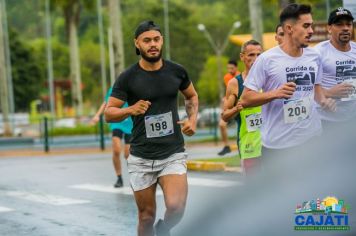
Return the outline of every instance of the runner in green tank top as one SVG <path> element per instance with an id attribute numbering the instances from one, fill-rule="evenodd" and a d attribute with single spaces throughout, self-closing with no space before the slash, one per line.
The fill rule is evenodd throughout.
<path id="1" fill-rule="evenodd" d="M 239 101 L 241 95 L 244 88 L 243 83 L 252 65 L 256 59 L 262 52 L 261 44 L 254 40 L 250 40 L 243 44 L 240 55 L 241 60 L 245 65 L 245 71 L 244 71 L 233 79 L 229 81 L 226 93 L 226 99 L 224 105 L 224 110 L 222 114 L 222 118 L 227 121 L 235 117 L 237 121 L 237 140 L 241 160 L 241 164 L 244 174 L 249 174 L 253 168 L 259 166 L 261 151 L 262 146 L 261 141 L 261 135 L 258 128 L 262 125 L 261 112 L 261 107 L 243 108 Z"/>

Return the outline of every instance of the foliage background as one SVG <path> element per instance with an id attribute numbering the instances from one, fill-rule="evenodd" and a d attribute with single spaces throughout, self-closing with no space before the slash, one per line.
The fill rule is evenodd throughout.
<path id="1" fill-rule="evenodd" d="M 169 0 L 170 39 L 171 59 L 186 67 L 199 93 L 201 105 L 210 105 L 217 104 L 218 94 L 218 85 L 216 61 L 213 50 L 204 36 L 197 28 L 197 24 L 203 22 L 217 44 L 222 44 L 234 21 L 241 21 L 241 27 L 234 32 L 240 34 L 250 33 L 250 23 L 247 0 Z M 22 1 L 6 0 L 7 8 L 8 24 L 11 32 L 10 37 L 12 70 L 15 93 L 16 111 L 28 111 L 30 102 L 35 99 L 48 96 L 48 91 L 46 87 L 47 73 L 44 0 L 30 0 Z M 102 101 L 100 62 L 100 53 L 97 14 L 96 4 L 84 4 L 82 10 L 78 32 L 79 38 L 82 80 L 84 84 L 83 95 L 85 103 L 85 114 L 92 114 Z M 146 19 L 152 19 L 159 24 L 164 32 L 163 5 L 162 0 L 122 0 L 122 17 L 124 40 L 124 46 L 126 67 L 138 61 L 133 44 L 133 33 L 137 24 Z M 55 80 L 67 80 L 69 76 L 69 55 L 65 29 L 65 22 L 60 8 L 51 1 L 52 7 L 51 13 L 52 27 L 53 63 Z M 273 32 L 278 21 L 279 7 L 279 2 L 275 0 L 262 0 L 264 32 Z M 313 5 L 314 21 L 325 21 L 327 17 L 325 0 L 314 0 L 312 1 L 295 1 L 299 3 L 308 3 Z M 229 58 L 238 59 L 240 48 L 230 43 L 225 51 L 223 60 L 224 65 Z M 109 20 L 107 2 L 103 0 L 102 9 L 105 29 L 109 28 Z M 342 4 L 342 0 L 330 0 L 331 10 Z M 108 58 L 108 52 L 106 52 L 107 75 L 109 75 Z M 107 49 L 107 30 L 105 30 L 104 40 Z M 107 78 L 108 86 L 110 80 Z"/>

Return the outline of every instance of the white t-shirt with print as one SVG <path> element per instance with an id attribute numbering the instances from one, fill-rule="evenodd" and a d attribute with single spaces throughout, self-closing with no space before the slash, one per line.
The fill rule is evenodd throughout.
<path id="1" fill-rule="evenodd" d="M 328 40 L 318 44 L 314 48 L 320 53 L 323 72 L 322 81 L 322 87 L 329 89 L 334 86 L 340 83 L 349 82 L 356 84 L 356 43 L 351 42 L 351 50 L 346 52 L 339 51 Z M 331 121 L 346 121 L 352 118 L 356 117 L 356 100 L 342 99 L 336 99 L 337 108 L 336 112 L 332 112 L 324 110 L 319 107 L 319 105 L 317 109 L 320 115 L 321 119 Z"/>
<path id="2" fill-rule="evenodd" d="M 268 148 L 277 149 L 287 148 L 301 145 L 313 137 L 321 133 L 321 122 L 313 102 L 314 98 L 314 84 L 321 84 L 320 58 L 316 50 L 309 48 L 304 48 L 302 56 L 298 57 L 292 57 L 287 54 L 278 46 L 261 54 L 254 63 L 245 81 L 244 86 L 255 91 L 261 91 L 266 92 L 277 89 L 288 81 L 294 81 L 297 85 L 296 90 L 291 99 L 276 99 L 262 106 L 262 116 L 263 124 L 261 128 L 262 140 L 264 146 Z M 299 121 L 292 121 L 286 119 L 286 103 L 293 100 L 301 100 L 303 99 L 310 99 L 310 104 L 307 117 Z"/>

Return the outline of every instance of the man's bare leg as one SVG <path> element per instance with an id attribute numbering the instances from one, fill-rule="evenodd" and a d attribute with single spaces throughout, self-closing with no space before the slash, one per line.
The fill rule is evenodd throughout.
<path id="1" fill-rule="evenodd" d="M 167 175 L 159 177 L 159 183 L 163 191 L 166 209 L 164 220 L 164 226 L 168 231 L 176 225 L 182 219 L 185 209 L 187 197 L 188 189 L 187 178 L 186 173 L 182 175 Z"/>
<path id="2" fill-rule="evenodd" d="M 138 226 L 137 231 L 138 229 L 138 236 L 154 236 L 153 225 L 155 221 L 156 211 L 156 190 L 157 184 L 154 184 L 148 188 L 138 191 L 134 191 L 134 195 L 138 209 L 138 220 L 139 218 Z"/>

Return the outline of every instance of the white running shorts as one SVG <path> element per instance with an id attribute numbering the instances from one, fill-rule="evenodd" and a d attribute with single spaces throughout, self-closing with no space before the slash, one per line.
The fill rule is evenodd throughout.
<path id="1" fill-rule="evenodd" d="M 161 176 L 173 174 L 182 175 L 187 173 L 187 167 L 186 162 L 188 155 L 184 152 L 173 154 L 167 158 L 162 160 L 153 160 L 141 158 L 130 154 L 127 160 L 128 170 L 130 178 L 130 183 L 133 191 L 137 191 L 142 190 L 149 187 L 157 182 L 158 178 Z"/>

